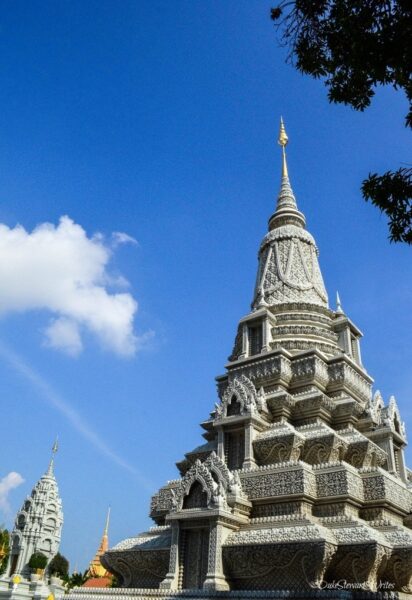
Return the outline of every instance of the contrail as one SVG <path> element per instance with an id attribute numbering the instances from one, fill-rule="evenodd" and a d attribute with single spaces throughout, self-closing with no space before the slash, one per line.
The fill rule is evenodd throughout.
<path id="1" fill-rule="evenodd" d="M 0 340 L 0 356 L 20 375 L 25 379 L 37 390 L 38 394 L 51 406 L 61 413 L 73 427 L 76 431 L 92 444 L 96 450 L 116 464 L 136 477 L 141 485 L 147 490 L 153 492 L 154 485 L 142 475 L 138 469 L 131 465 L 109 447 L 101 437 L 87 425 L 79 413 L 64 400 L 58 392 L 35 370 L 28 364 L 22 358 Z"/>

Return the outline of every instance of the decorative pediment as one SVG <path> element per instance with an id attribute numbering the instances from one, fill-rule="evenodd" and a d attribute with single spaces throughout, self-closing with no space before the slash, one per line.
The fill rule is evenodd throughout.
<path id="1" fill-rule="evenodd" d="M 198 459 L 195 463 L 188 471 L 177 488 L 172 490 L 172 510 L 177 511 L 183 510 L 186 497 L 193 491 L 197 496 L 201 491 L 205 496 L 205 508 L 227 507 L 225 488 L 222 481 L 217 481 L 212 475 L 212 471 L 205 463 L 201 463 Z"/>
<path id="2" fill-rule="evenodd" d="M 220 485 L 222 485 L 226 494 L 234 495 L 245 498 L 246 496 L 243 492 L 239 475 L 237 472 L 233 472 L 229 470 L 226 464 L 222 459 L 218 457 L 216 453 L 212 452 L 206 460 L 204 464 L 217 479 Z"/>
<path id="3" fill-rule="evenodd" d="M 389 400 L 388 406 L 383 409 L 382 413 L 383 423 L 390 426 L 397 433 L 403 437 L 406 437 L 406 433 L 405 424 L 401 419 L 400 412 L 396 401 L 395 396 L 392 395 Z"/>
<path id="4" fill-rule="evenodd" d="M 171 498 L 171 511 L 178 511 L 183 510 L 186 508 L 224 508 L 229 510 L 228 499 L 228 495 L 230 498 L 229 505 L 239 500 L 245 500 L 246 496 L 243 492 L 239 476 L 237 473 L 232 473 L 221 459 L 213 451 L 203 463 L 199 460 L 190 468 L 176 488 L 170 490 Z M 196 496 L 196 498 L 188 499 L 191 495 Z"/>
<path id="5" fill-rule="evenodd" d="M 215 411 L 216 419 L 220 419 L 229 416 L 249 414 L 255 413 L 263 409 L 265 402 L 263 388 L 257 392 L 255 386 L 249 378 L 242 374 L 233 378 L 228 385 L 223 393 L 221 405 L 215 404 Z"/>
<path id="6" fill-rule="evenodd" d="M 379 390 L 377 390 L 369 404 L 369 413 L 374 421 L 374 422 L 383 427 L 388 427 L 393 431 L 397 433 L 401 436 L 406 439 L 406 431 L 405 424 L 401 419 L 400 412 L 395 397 L 391 396 L 387 405 L 385 406 L 382 396 Z"/>
<path id="7" fill-rule="evenodd" d="M 371 417 L 376 424 L 381 424 L 381 413 L 384 408 L 384 401 L 382 395 L 378 389 L 374 394 L 369 403 L 368 411 Z"/>

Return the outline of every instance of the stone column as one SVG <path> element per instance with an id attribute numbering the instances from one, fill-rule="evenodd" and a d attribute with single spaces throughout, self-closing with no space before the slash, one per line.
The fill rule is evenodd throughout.
<path id="1" fill-rule="evenodd" d="M 254 430 L 252 423 L 248 423 L 245 427 L 245 454 L 244 461 L 242 467 L 245 468 L 250 468 L 256 465 L 256 462 L 254 458 L 253 448 Z"/>
<path id="2" fill-rule="evenodd" d="M 249 345 L 248 342 L 248 328 L 247 324 L 244 323 L 242 326 L 242 352 L 239 357 L 240 358 L 244 358 L 248 356 Z"/>
<path id="3" fill-rule="evenodd" d="M 355 352 L 357 356 L 356 357 L 358 364 L 362 365 L 361 351 L 360 346 L 360 342 L 359 338 L 356 338 L 355 343 L 355 348 L 356 348 Z"/>
<path id="4" fill-rule="evenodd" d="M 401 448 L 398 451 L 398 458 L 399 474 L 405 483 L 407 482 L 407 474 L 404 456 L 404 450 L 405 449 Z"/>
<path id="5" fill-rule="evenodd" d="M 229 586 L 224 575 L 223 569 L 222 552 L 222 545 L 225 535 L 225 529 L 223 525 L 217 521 L 210 524 L 208 563 L 208 570 L 205 581 L 203 585 L 203 589 L 212 590 L 229 590 Z"/>
<path id="6" fill-rule="evenodd" d="M 219 458 L 225 461 L 224 440 L 224 432 L 222 427 L 219 427 L 218 430 L 217 454 Z"/>
<path id="7" fill-rule="evenodd" d="M 262 322 L 262 352 L 269 352 L 270 350 L 270 344 L 269 344 L 271 336 L 270 327 L 270 322 L 268 316 L 266 315 Z"/>
<path id="8" fill-rule="evenodd" d="M 348 326 L 345 330 L 345 343 L 346 351 L 349 356 L 353 357 L 353 352 L 351 340 L 351 335 L 349 327 Z"/>
<path id="9" fill-rule="evenodd" d="M 392 473 L 397 473 L 395 461 L 394 450 L 393 442 L 391 437 L 388 437 L 387 441 L 386 439 L 387 453 L 388 471 Z"/>
<path id="10" fill-rule="evenodd" d="M 172 530 L 170 554 L 169 565 L 169 570 L 164 580 L 160 584 L 160 590 L 178 590 L 179 586 L 179 525 L 180 524 L 176 521 L 172 523 Z"/>

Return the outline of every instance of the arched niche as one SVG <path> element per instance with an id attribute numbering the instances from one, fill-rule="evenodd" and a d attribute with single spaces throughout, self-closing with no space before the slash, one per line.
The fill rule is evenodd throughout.
<path id="1" fill-rule="evenodd" d="M 204 490 L 202 484 L 196 480 L 191 486 L 188 494 L 184 497 L 183 502 L 183 509 L 203 508 L 207 508 L 208 504 L 208 498 L 207 494 Z"/>

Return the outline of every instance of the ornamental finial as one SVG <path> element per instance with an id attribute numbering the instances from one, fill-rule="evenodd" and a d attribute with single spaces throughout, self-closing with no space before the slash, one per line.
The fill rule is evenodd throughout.
<path id="1" fill-rule="evenodd" d="M 274 213 L 269 220 L 269 230 L 285 225 L 293 224 L 299 227 L 305 227 L 305 216 L 298 210 L 296 200 L 289 180 L 285 149 L 288 142 L 288 138 L 282 117 L 281 119 L 278 139 L 278 143 L 282 148 L 282 169 L 280 190 L 278 194 L 276 208 Z"/>
<path id="2" fill-rule="evenodd" d="M 57 435 L 54 443 L 52 447 L 52 456 L 49 465 L 46 475 L 53 476 L 54 472 L 54 457 L 58 450 L 58 438 Z"/>
<path id="3" fill-rule="evenodd" d="M 286 152 L 285 148 L 288 143 L 288 138 L 284 124 L 282 116 L 280 119 L 280 127 L 279 132 L 278 143 L 282 148 L 283 161 L 282 168 L 282 177 L 287 177 L 288 175 L 286 156 Z"/>
<path id="4" fill-rule="evenodd" d="M 344 312 L 342 308 L 341 300 L 339 294 L 339 292 L 336 292 L 336 313 L 340 314 L 344 314 Z"/>

